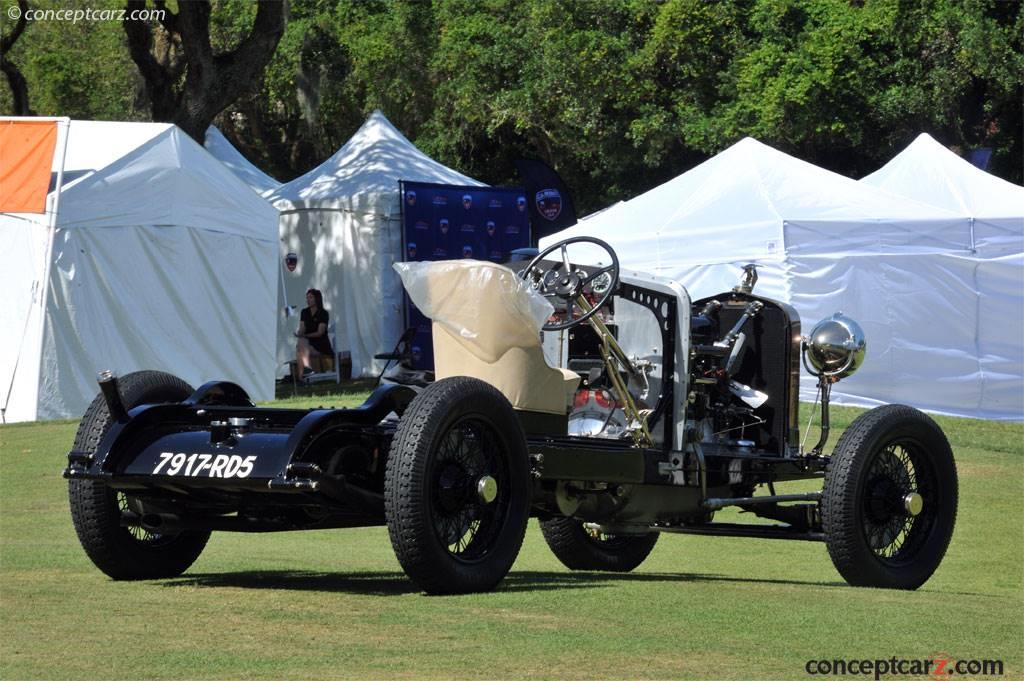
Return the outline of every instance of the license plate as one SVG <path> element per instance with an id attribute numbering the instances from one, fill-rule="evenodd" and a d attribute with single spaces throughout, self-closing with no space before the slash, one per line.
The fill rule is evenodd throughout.
<path id="1" fill-rule="evenodd" d="M 152 474 L 157 475 L 218 478 L 246 478 L 252 473 L 254 465 L 257 459 L 256 455 L 244 456 L 233 454 L 186 453 L 160 452 L 158 461 L 153 469 Z"/>

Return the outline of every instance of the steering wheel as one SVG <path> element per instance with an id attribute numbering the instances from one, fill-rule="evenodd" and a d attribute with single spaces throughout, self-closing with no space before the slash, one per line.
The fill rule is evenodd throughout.
<path id="1" fill-rule="evenodd" d="M 555 331 L 567 329 L 583 323 L 609 302 L 618 287 L 619 279 L 619 263 L 616 254 L 606 242 L 592 237 L 581 236 L 567 239 L 552 245 L 539 253 L 520 273 L 521 278 L 532 283 L 534 287 L 556 307 L 556 314 L 542 328 L 546 331 Z M 595 245 L 607 252 L 611 265 L 582 268 L 571 263 L 568 252 L 568 246 L 577 243 L 586 243 Z M 541 261 L 554 252 L 560 252 L 560 261 L 548 266 Z M 586 311 L 575 302 L 581 295 L 588 301 L 590 309 Z M 562 316 L 563 321 L 555 321 L 558 316 Z"/>

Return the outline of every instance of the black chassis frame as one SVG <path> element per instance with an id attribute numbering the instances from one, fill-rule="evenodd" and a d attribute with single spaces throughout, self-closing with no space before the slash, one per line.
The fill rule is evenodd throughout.
<path id="1" fill-rule="evenodd" d="M 386 456 L 400 417 L 417 393 L 407 386 L 381 385 L 359 408 L 298 410 L 255 407 L 241 387 L 229 382 L 208 382 L 181 403 L 138 406 L 128 412 L 121 406 L 116 377 L 108 376 L 99 382 L 114 422 L 94 452 L 70 451 L 64 477 L 73 480 L 98 480 L 143 502 L 144 512 L 122 511 L 122 524 L 156 530 L 209 530 L 254 532 L 384 525 L 383 479 Z M 649 424 L 663 429 L 662 446 L 635 448 L 626 441 L 564 435 L 566 425 L 521 412 L 534 478 L 533 514 L 543 518 L 569 513 L 559 503 L 566 490 L 611 500 L 591 521 L 605 533 L 669 532 L 823 541 L 818 510 L 819 493 L 774 495 L 774 482 L 822 478 L 829 457 L 785 447 L 778 451 L 702 443 L 688 430 L 682 449 L 672 449 L 676 419 L 687 415 L 673 413 L 675 391 L 689 388 L 674 381 L 678 300 L 662 292 L 622 282 L 616 294 L 648 308 L 659 322 L 663 353 L 662 388 Z M 194 456 L 226 454 L 253 458 L 253 469 L 247 477 L 190 477 L 153 474 L 161 453 Z M 768 299 L 735 292 L 726 294 L 735 305 L 757 299 L 782 311 L 792 322 L 784 360 L 798 372 L 785 388 L 785 400 L 792 406 L 783 440 L 796 442 L 796 384 L 799 368 L 799 319 L 792 308 Z M 734 505 L 761 516 L 783 521 L 781 525 L 711 523 L 713 511 Z M 325 463 L 327 456 L 351 449 L 366 468 L 354 476 Z M 641 509 L 639 523 L 616 510 L 624 496 Z M 769 485 L 770 496 L 749 496 L 755 485 Z M 668 498 L 674 510 L 662 515 L 657 506 Z"/>

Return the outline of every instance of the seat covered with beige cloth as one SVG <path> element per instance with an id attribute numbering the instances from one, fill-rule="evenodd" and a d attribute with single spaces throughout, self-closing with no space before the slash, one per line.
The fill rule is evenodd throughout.
<path id="1" fill-rule="evenodd" d="M 432 328 L 436 377 L 469 376 L 488 382 L 504 394 L 515 409 L 563 416 L 567 415 L 580 378 L 575 372 L 549 367 L 544 358 L 540 337 L 540 328 L 552 311 L 551 305 L 517 277 L 509 268 L 487 262 L 468 260 L 426 263 L 399 263 L 395 265 L 414 304 L 434 322 Z"/>

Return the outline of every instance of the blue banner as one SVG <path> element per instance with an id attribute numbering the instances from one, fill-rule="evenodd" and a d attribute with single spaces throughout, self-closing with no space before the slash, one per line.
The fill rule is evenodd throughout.
<path id="1" fill-rule="evenodd" d="M 403 224 L 403 251 L 405 261 L 435 261 L 467 258 L 501 263 L 509 261 L 511 251 L 530 246 L 529 213 L 525 191 L 520 188 L 461 186 L 414 182 L 401 182 Z M 413 366 L 418 369 L 433 369 L 431 322 L 406 298 L 406 325 L 418 329 L 413 344 Z"/>

